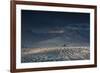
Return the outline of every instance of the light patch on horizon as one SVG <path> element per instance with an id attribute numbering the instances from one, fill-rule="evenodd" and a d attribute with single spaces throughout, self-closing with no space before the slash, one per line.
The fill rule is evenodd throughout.
<path id="1" fill-rule="evenodd" d="M 57 34 L 61 34 L 66 32 L 63 30 L 58 29 L 60 30 L 49 30 L 43 29 L 41 30 L 32 30 L 33 33 L 46 33 L 55 34 L 53 33 Z"/>
<path id="2" fill-rule="evenodd" d="M 49 33 L 59 33 L 60 34 L 66 32 L 63 30 L 53 30 L 48 32 Z"/>

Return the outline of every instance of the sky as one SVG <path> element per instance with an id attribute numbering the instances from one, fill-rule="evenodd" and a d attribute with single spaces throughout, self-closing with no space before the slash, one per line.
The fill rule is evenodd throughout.
<path id="1" fill-rule="evenodd" d="M 82 13 L 68 12 L 64 12 L 48 11 L 43 11 L 27 10 L 21 10 L 21 47 L 24 48 L 43 48 L 58 47 L 62 47 L 65 43 L 65 45 L 70 47 L 73 46 L 89 46 L 90 40 L 90 14 L 88 13 Z"/>

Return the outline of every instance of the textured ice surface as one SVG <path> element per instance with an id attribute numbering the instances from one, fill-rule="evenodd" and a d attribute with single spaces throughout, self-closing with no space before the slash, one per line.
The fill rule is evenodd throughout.
<path id="1" fill-rule="evenodd" d="M 40 48 L 30 49 L 26 49 L 22 50 L 21 58 L 21 62 L 23 63 L 34 62 L 47 62 L 50 61 L 48 62 L 53 61 L 64 61 L 79 60 L 86 60 L 90 59 L 90 54 L 89 47 L 64 47 L 66 48 L 62 47 L 64 48 Z"/>

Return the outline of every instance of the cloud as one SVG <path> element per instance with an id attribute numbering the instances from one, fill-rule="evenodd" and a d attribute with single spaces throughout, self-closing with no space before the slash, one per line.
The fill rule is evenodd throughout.
<path id="1" fill-rule="evenodd" d="M 82 27 L 76 27 L 74 26 L 70 27 L 72 26 L 67 26 L 66 29 L 77 30 L 89 30 L 89 27 L 84 27 L 86 28 Z"/>
<path id="2" fill-rule="evenodd" d="M 50 29 L 52 30 L 45 29 L 42 29 L 38 30 L 32 30 L 33 33 L 43 33 L 56 34 L 60 34 L 66 32 L 64 30 L 58 29 L 60 30 L 56 30 Z"/>
<path id="3" fill-rule="evenodd" d="M 64 33 L 64 30 L 53 30 L 48 32 L 49 33 L 60 33 L 58 34 Z"/>

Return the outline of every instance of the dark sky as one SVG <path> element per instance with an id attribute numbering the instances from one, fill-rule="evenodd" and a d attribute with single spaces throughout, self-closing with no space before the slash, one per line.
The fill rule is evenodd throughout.
<path id="1" fill-rule="evenodd" d="M 45 47 L 54 47 L 58 46 L 58 47 L 64 44 L 67 44 L 69 46 L 89 46 L 90 32 L 89 34 L 90 30 L 90 14 L 88 13 L 75 13 L 71 12 L 73 13 L 65 12 L 58 12 L 44 11 L 22 10 L 21 13 L 22 16 L 21 17 L 22 22 L 21 23 L 21 43 L 22 43 L 21 47 L 24 48 Z"/>

